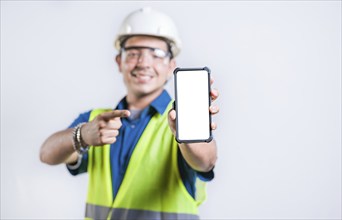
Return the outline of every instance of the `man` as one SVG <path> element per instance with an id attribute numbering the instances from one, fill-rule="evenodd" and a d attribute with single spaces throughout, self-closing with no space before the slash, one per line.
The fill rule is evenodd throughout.
<path id="1" fill-rule="evenodd" d="M 40 157 L 42 161 L 48 164 L 67 164 L 68 169 L 73 175 L 88 172 L 89 176 L 88 193 L 86 207 L 86 217 L 92 219 L 198 219 L 197 206 L 203 201 L 203 197 L 197 195 L 203 188 L 203 184 L 196 187 L 196 180 L 210 181 L 213 177 L 213 169 L 217 156 L 215 139 L 209 143 L 178 144 L 175 140 L 176 125 L 175 127 L 176 112 L 171 109 L 172 101 L 168 93 L 164 90 L 164 86 L 171 77 L 176 66 L 175 57 L 179 54 L 181 45 L 176 28 L 172 20 L 166 15 L 148 8 L 144 8 L 130 14 L 124 21 L 115 41 L 115 45 L 119 52 L 115 59 L 127 90 L 127 94 L 114 110 L 96 109 L 82 114 L 73 122 L 69 128 L 52 134 L 44 143 L 41 148 Z M 211 106 L 209 110 L 213 115 L 219 111 L 217 106 Z M 213 100 L 217 99 L 219 93 L 213 89 L 211 95 Z M 215 123 L 210 126 L 215 129 Z"/>

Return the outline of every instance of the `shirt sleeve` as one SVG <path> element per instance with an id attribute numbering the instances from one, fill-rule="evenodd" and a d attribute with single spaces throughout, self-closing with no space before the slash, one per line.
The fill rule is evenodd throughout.
<path id="1" fill-rule="evenodd" d="M 203 172 L 197 171 L 191 168 L 186 161 L 179 150 L 178 151 L 178 163 L 181 176 L 184 182 L 185 179 L 190 179 L 194 178 L 192 176 L 194 175 L 203 181 L 207 182 L 212 180 L 213 178 L 214 180 L 214 168 L 207 172 Z"/>
<path id="2" fill-rule="evenodd" d="M 212 180 L 213 178 L 214 180 L 214 168 L 213 166 L 212 170 L 211 170 L 207 172 L 200 172 L 196 171 L 197 175 L 197 177 L 203 181 L 207 182 Z"/>
<path id="3" fill-rule="evenodd" d="M 89 120 L 90 115 L 91 111 L 92 110 L 88 111 L 79 115 L 70 125 L 68 128 L 72 128 L 77 126 L 80 123 L 88 122 Z"/>
<path id="4" fill-rule="evenodd" d="M 213 169 L 207 172 L 202 172 L 196 171 L 190 167 L 182 155 L 179 149 L 178 150 L 178 164 L 179 170 L 183 183 L 190 195 L 194 198 L 195 198 L 196 187 L 195 185 L 196 181 L 196 177 L 205 182 L 211 181 L 214 177 L 214 173 Z"/>
<path id="5" fill-rule="evenodd" d="M 86 153 L 84 154 L 79 156 L 77 163 L 73 165 L 69 165 L 67 164 L 66 166 L 70 174 L 74 175 L 73 176 L 83 173 L 87 172 L 88 160 L 88 153 Z"/>
<path id="6" fill-rule="evenodd" d="M 66 166 L 71 175 L 76 175 L 87 172 L 88 158 L 88 153 L 84 153 L 86 154 L 81 155 L 80 154 L 76 164 L 72 164 L 72 165 L 67 164 Z M 90 115 L 91 111 L 89 111 L 79 115 L 70 125 L 68 128 L 72 128 L 76 126 L 80 123 L 88 122 L 89 120 Z"/>

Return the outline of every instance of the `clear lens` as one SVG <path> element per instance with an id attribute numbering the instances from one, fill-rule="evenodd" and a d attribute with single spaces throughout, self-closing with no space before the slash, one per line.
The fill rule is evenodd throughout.
<path id="1" fill-rule="evenodd" d="M 130 63 L 137 62 L 139 58 L 143 55 L 151 59 L 155 62 L 163 62 L 167 59 L 166 58 L 170 57 L 170 53 L 158 48 L 144 47 L 129 47 L 125 48 L 122 48 L 121 52 L 123 60 L 126 62 Z"/>
<path id="2" fill-rule="evenodd" d="M 153 50 L 153 52 L 154 56 L 159 58 L 163 58 L 167 57 L 167 53 L 164 51 L 160 49 L 157 48 Z"/>

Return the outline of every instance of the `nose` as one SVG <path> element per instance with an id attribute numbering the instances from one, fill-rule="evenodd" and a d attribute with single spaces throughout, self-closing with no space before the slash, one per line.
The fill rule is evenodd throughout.
<path id="1" fill-rule="evenodd" d="M 153 61 L 152 58 L 151 53 L 150 55 L 149 51 L 144 50 L 142 51 L 141 52 L 138 58 L 138 64 L 145 65 L 151 65 Z"/>

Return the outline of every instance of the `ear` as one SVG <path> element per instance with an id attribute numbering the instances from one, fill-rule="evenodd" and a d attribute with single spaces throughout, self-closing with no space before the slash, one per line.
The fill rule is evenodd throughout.
<path id="1" fill-rule="evenodd" d="M 122 72 L 121 63 L 122 59 L 121 61 L 121 54 L 117 54 L 119 55 L 116 55 L 115 60 L 118 66 L 119 72 L 121 73 Z"/>

